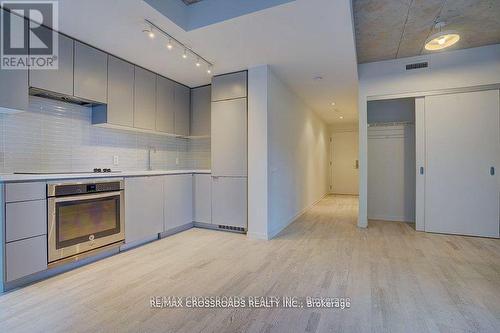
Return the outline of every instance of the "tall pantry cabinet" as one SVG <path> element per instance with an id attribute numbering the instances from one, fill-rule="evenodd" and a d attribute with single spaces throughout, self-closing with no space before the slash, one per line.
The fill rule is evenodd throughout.
<path id="1" fill-rule="evenodd" d="M 217 225 L 235 227 L 240 231 L 247 230 L 247 71 L 213 77 L 212 84 L 211 127 L 212 192 L 212 223 Z"/>

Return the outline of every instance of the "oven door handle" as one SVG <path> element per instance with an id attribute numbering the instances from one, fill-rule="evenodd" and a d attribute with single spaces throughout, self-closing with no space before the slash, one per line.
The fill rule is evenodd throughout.
<path id="1" fill-rule="evenodd" d="M 65 202 L 70 201 L 89 200 L 103 198 L 109 197 L 120 196 L 122 195 L 122 191 L 116 191 L 112 192 L 105 192 L 92 194 L 76 195 L 71 196 L 57 197 L 50 198 L 48 199 L 53 199 L 54 202 Z"/>

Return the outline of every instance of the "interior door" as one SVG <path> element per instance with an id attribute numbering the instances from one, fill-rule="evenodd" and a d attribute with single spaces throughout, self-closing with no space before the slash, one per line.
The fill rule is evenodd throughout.
<path id="1" fill-rule="evenodd" d="M 332 188 L 331 192 L 337 194 L 345 194 L 358 195 L 358 176 L 359 172 L 358 167 L 358 132 L 354 131 L 348 131 L 346 132 L 336 132 L 332 134 L 332 184 Z"/>
<path id="2" fill-rule="evenodd" d="M 425 186 L 425 231 L 432 232 L 492 237 L 499 237 L 499 184 L 497 172 L 500 156 L 499 101 L 499 90 L 430 96 L 425 98 L 425 137 L 426 163 Z"/>

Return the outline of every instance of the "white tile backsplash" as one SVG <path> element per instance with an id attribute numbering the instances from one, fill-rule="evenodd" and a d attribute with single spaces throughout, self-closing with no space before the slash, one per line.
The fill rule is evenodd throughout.
<path id="1" fill-rule="evenodd" d="M 89 171 L 96 167 L 127 171 L 146 170 L 148 165 L 148 146 L 156 147 L 156 153 L 152 153 L 152 165 L 154 169 L 210 169 L 210 138 L 187 139 L 105 128 L 91 125 L 91 108 L 35 97 L 30 97 L 30 106 L 27 112 L 0 116 L 0 173 L 8 173 L 19 171 L 37 171 L 48 172 L 71 171 Z M 113 165 L 113 158 L 116 154 L 119 158 L 119 166 Z"/>

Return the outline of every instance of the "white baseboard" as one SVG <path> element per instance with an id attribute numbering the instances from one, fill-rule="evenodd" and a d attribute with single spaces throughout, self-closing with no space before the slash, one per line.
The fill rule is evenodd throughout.
<path id="1" fill-rule="evenodd" d="M 415 223 L 415 220 L 410 218 L 407 218 L 403 216 L 392 216 L 382 215 L 380 216 L 368 216 L 368 220 L 376 220 L 394 222 L 414 223 Z"/>
<path id="2" fill-rule="evenodd" d="M 287 221 L 284 225 L 281 225 L 275 228 L 269 232 L 269 238 L 267 239 L 271 239 L 275 237 L 282 231 L 301 216 L 319 202 L 327 196 L 330 193 L 326 192 L 317 200 L 312 203 L 301 210 L 295 215 L 289 219 Z"/>

